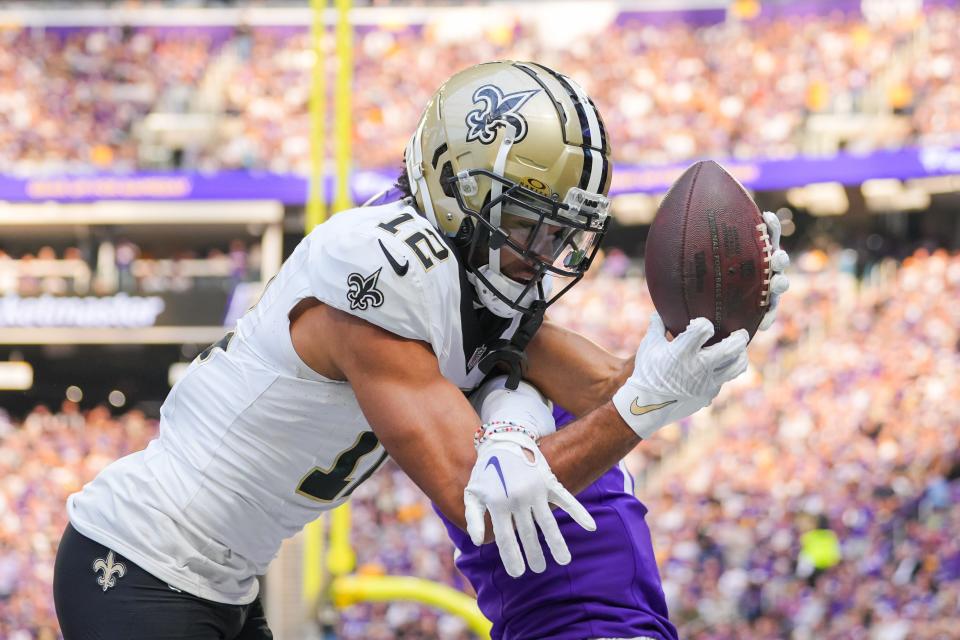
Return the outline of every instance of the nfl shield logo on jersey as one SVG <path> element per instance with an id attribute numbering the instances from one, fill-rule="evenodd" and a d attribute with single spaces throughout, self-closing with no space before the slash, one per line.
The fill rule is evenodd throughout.
<path id="1" fill-rule="evenodd" d="M 476 348 L 469 360 L 467 364 L 467 370 L 468 372 L 475 368 L 479 363 L 487 351 L 487 345 L 483 344 Z"/>

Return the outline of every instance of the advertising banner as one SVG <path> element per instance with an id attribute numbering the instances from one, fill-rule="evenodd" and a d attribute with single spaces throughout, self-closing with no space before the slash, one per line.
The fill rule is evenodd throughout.
<path id="1" fill-rule="evenodd" d="M 231 171 L 216 173 L 148 173 L 124 175 L 95 175 L 25 178 L 0 176 L 0 200 L 15 203 L 52 201 L 70 203 L 115 200 L 189 201 L 194 200 L 273 200 L 288 205 L 304 205 L 308 191 L 307 179 L 299 175 L 258 172 Z M 921 177 L 960 174 L 960 147 L 948 148 L 912 148 L 858 155 L 843 154 L 827 157 L 799 157 L 782 160 L 758 160 L 716 159 L 746 186 L 756 191 L 780 190 L 820 182 L 838 182 L 848 185 L 857 185 L 868 179 L 883 178 L 911 179 Z M 692 161 L 665 165 L 615 165 L 611 195 L 664 192 Z M 398 175 L 396 169 L 381 170 L 356 170 L 350 178 L 353 200 L 359 204 L 392 185 Z M 325 187 L 328 201 L 332 201 L 334 178 L 328 175 Z"/>
<path id="2" fill-rule="evenodd" d="M 33 297 L 10 295 L 0 296 L 0 332 L 4 328 L 69 328 L 78 330 L 107 328 L 128 329 L 162 326 L 223 326 L 228 314 L 230 295 L 221 289 L 210 288 L 152 294 L 133 294 L 121 293 L 105 296 L 56 296 L 47 294 Z"/>

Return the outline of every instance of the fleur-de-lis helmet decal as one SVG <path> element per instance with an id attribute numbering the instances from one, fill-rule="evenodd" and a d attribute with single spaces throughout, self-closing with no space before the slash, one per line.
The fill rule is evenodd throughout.
<path id="1" fill-rule="evenodd" d="M 540 91 L 536 89 L 519 91 L 506 94 L 498 87 L 493 85 L 484 85 L 476 90 L 473 96 L 473 103 L 480 105 L 466 115 L 466 123 L 468 128 L 467 142 L 478 140 L 483 144 L 491 144 L 496 138 L 496 128 L 512 125 L 515 131 L 514 138 L 515 142 L 520 142 L 525 138 L 527 131 L 527 121 L 519 112 L 522 106 L 532 97 Z"/>

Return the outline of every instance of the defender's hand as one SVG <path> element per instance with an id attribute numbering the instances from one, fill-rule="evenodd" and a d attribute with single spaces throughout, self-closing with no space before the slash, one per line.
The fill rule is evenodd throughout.
<path id="1" fill-rule="evenodd" d="M 634 372 L 614 395 L 613 402 L 624 421 L 642 438 L 647 438 L 665 425 L 688 416 L 711 403 L 724 383 L 737 377 L 746 370 L 748 363 L 746 348 L 749 338 L 746 330 L 738 330 L 720 342 L 708 347 L 703 346 L 714 334 L 713 324 L 705 318 L 694 318 L 685 330 L 672 341 L 665 340 L 666 329 L 658 313 L 653 313 L 647 333 L 636 354 Z"/>
<path id="2" fill-rule="evenodd" d="M 775 321 L 780 296 L 789 289 L 789 280 L 783 272 L 789 266 L 790 260 L 788 254 L 778 246 L 781 235 L 781 224 L 777 215 L 771 212 L 764 212 L 763 216 L 772 249 L 772 253 L 770 266 L 771 272 L 770 290 L 771 292 L 768 311 L 763 317 L 759 326 L 759 330 L 768 330 Z"/>
<path id="3" fill-rule="evenodd" d="M 557 480 L 533 438 L 521 432 L 488 434 L 479 446 L 477 460 L 464 493 L 467 530 L 474 544 L 482 545 L 485 532 L 484 513 L 489 510 L 496 544 L 507 573 L 513 577 L 521 576 L 526 568 L 516 539 L 518 534 L 530 569 L 536 573 L 544 572 L 546 563 L 534 523 L 538 525 L 556 562 L 561 565 L 569 564 L 571 556 L 550 507 L 551 502 L 565 511 L 588 532 L 597 529 L 594 520 L 582 505 Z"/>

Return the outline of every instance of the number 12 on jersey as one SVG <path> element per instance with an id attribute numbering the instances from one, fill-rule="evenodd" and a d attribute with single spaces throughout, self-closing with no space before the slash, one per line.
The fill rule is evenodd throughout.
<path id="1" fill-rule="evenodd" d="M 449 250 L 439 236 L 429 228 L 414 232 L 403 240 L 411 248 L 424 269 L 428 270 L 434 266 L 434 260 L 441 262 L 449 256 Z M 408 213 L 404 213 L 393 219 L 382 223 L 377 226 L 393 235 L 397 234 L 401 225 L 414 220 L 414 216 Z"/>

